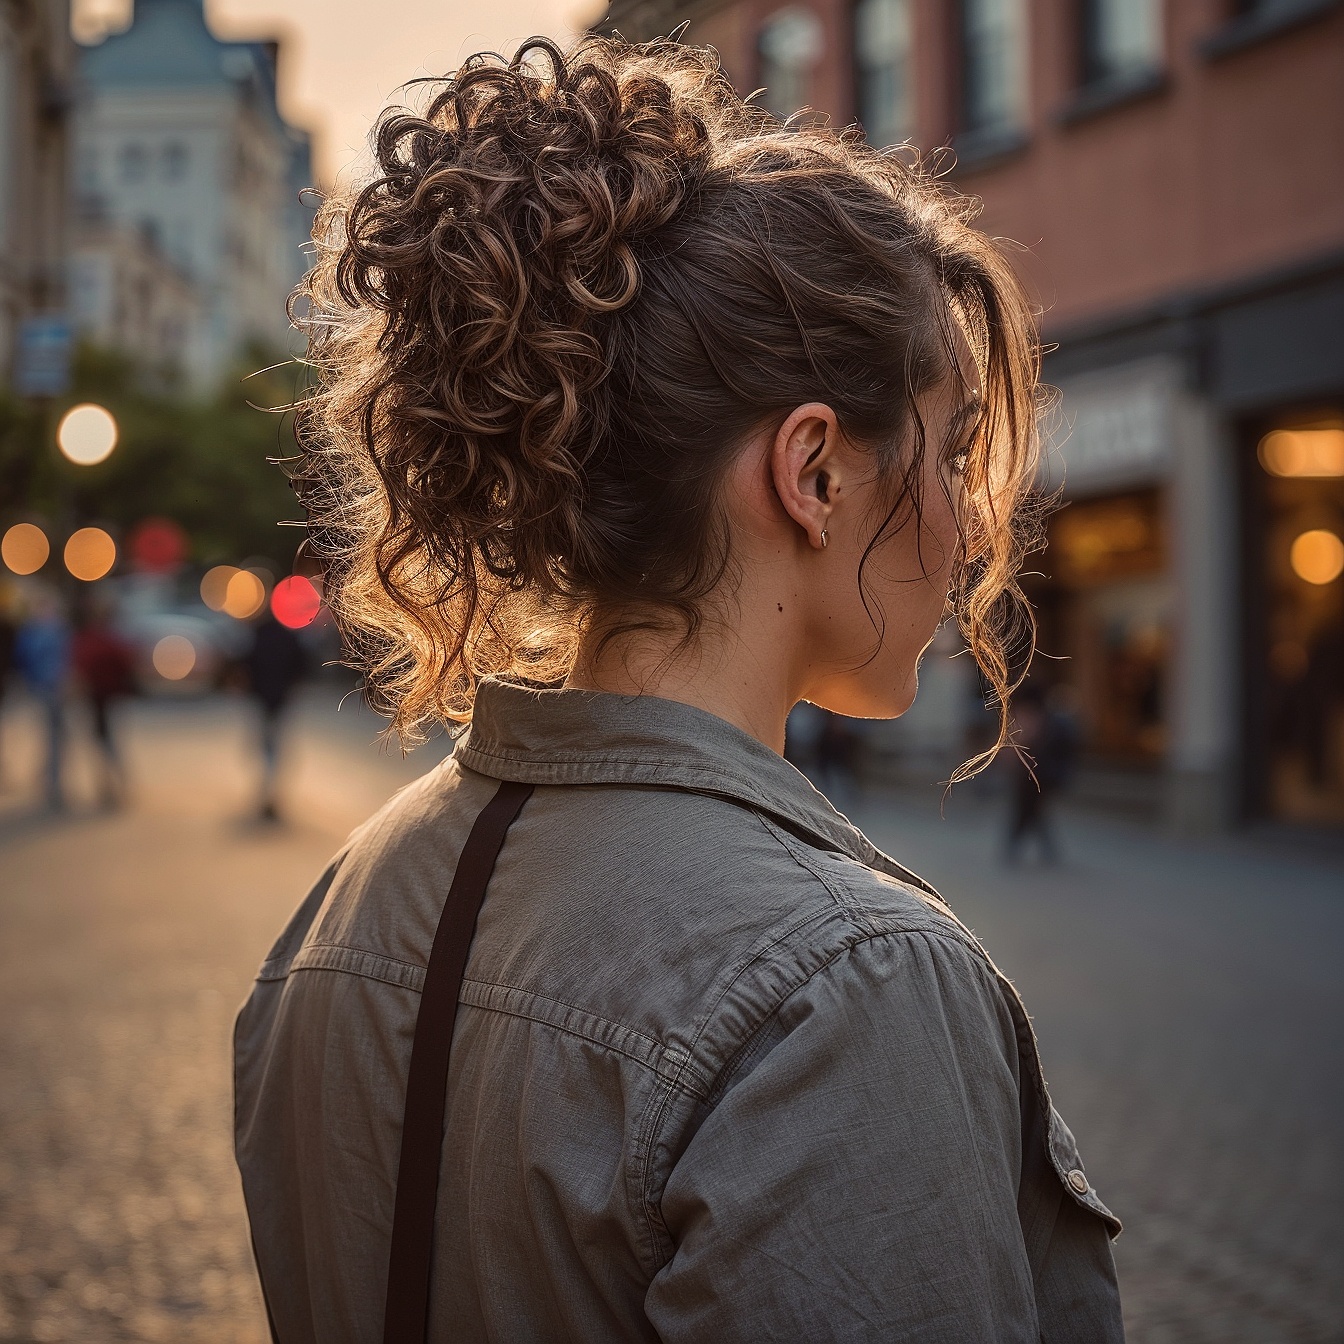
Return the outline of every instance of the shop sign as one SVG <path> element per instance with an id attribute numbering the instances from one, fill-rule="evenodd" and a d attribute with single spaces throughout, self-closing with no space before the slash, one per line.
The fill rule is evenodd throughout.
<path id="1" fill-rule="evenodd" d="M 68 391 L 72 340 L 71 327 L 63 314 L 49 313 L 28 318 L 20 324 L 14 370 L 14 390 L 20 397 L 60 397 Z"/>
<path id="2" fill-rule="evenodd" d="M 1073 378 L 1061 387 L 1062 399 L 1048 426 L 1045 476 L 1052 487 L 1062 484 L 1069 495 L 1151 484 L 1164 477 L 1171 455 L 1174 380 L 1170 366 L 1150 363 Z"/>

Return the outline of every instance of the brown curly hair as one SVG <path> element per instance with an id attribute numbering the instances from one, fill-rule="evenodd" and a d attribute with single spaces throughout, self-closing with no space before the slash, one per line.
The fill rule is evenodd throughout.
<path id="1" fill-rule="evenodd" d="M 610 632 L 680 620 L 688 639 L 733 556 L 716 489 L 745 437 L 808 401 L 829 403 L 848 437 L 873 451 L 891 480 L 890 507 L 867 551 L 918 512 L 924 437 L 915 398 L 956 372 L 953 327 L 965 331 L 980 367 L 983 411 L 965 470 L 961 549 L 951 601 L 968 643 L 1006 716 L 1015 632 L 1031 632 L 1016 578 L 1029 531 L 1022 506 L 1035 475 L 1038 355 L 1031 312 L 1001 252 L 969 223 L 975 211 L 912 158 L 871 151 L 856 133 L 783 124 L 735 94 L 712 52 L 664 39 L 641 45 L 591 36 L 566 53 L 545 38 L 526 41 L 512 60 L 480 54 L 432 88 L 424 114 L 393 108 L 374 131 L 375 176 L 360 188 L 325 200 L 317 221 L 317 263 L 296 294 L 316 382 L 300 413 L 298 484 L 315 548 L 328 564 L 328 597 L 372 698 L 405 739 L 433 721 L 468 719 L 478 678 L 497 673 L 549 684 L 568 675 L 583 629 L 598 621 Z"/>

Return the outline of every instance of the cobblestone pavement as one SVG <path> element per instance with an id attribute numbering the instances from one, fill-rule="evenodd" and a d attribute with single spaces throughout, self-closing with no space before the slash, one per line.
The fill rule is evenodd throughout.
<path id="1" fill-rule="evenodd" d="M 231 702 L 135 706 L 126 722 L 134 799 L 124 812 L 101 814 L 85 803 L 60 820 L 32 811 L 25 787 L 35 776 L 32 726 L 20 711 L 4 724 L 9 790 L 0 795 L 0 1341 L 265 1341 L 230 1148 L 229 1027 L 262 953 L 342 834 L 433 757 L 403 763 L 370 750 L 368 721 L 350 713 L 333 722 L 326 691 L 301 713 L 286 772 L 289 824 L 266 828 L 245 823 L 253 781 L 246 714 Z M 1343 1260 L 1339 947 L 1344 930 L 1344 866 L 1244 840 L 1180 846 L 1139 830 L 1072 817 L 1065 831 L 1069 861 L 1056 870 L 1005 870 L 996 863 L 994 811 L 957 798 L 942 822 L 933 804 L 874 794 L 852 809 L 879 842 L 941 886 L 1020 986 L 1036 1018 L 1055 1098 L 1079 1136 L 1091 1175 L 1128 1227 L 1117 1246 L 1131 1339 L 1141 1344 L 1344 1341 L 1338 1269 Z M 76 785 L 89 798 L 88 762 L 76 762 Z"/>

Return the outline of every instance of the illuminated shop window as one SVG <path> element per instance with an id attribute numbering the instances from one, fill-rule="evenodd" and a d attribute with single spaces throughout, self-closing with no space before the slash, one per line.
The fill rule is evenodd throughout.
<path id="1" fill-rule="evenodd" d="M 1268 811 L 1284 819 L 1317 824 L 1344 825 L 1344 414 L 1330 413 L 1286 419 L 1260 436 L 1256 447 L 1261 591 L 1264 603 L 1259 644 L 1263 671 L 1251 675 L 1260 710 Z"/>
<path id="2" fill-rule="evenodd" d="M 1096 762 L 1121 767 L 1152 770 L 1162 760 L 1167 744 L 1166 695 L 1171 642 L 1171 592 L 1161 491 L 1149 489 L 1072 502 L 1050 518 L 1048 544 L 1041 567 L 1049 577 L 1031 592 L 1042 618 L 1041 649 L 1057 661 L 1049 668 L 1050 680 L 1067 686 L 1077 706 L 1085 751 Z"/>

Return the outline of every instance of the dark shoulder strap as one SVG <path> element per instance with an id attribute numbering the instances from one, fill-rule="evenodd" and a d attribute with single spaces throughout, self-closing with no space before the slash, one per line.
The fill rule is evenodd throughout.
<path id="1" fill-rule="evenodd" d="M 384 1344 L 423 1344 L 426 1338 L 434 1220 L 442 1147 L 449 1061 L 458 997 L 478 914 L 507 831 L 534 788 L 529 784 L 505 781 L 478 816 L 462 852 L 435 935 L 422 990 L 410 1062 L 395 1201 L 384 1323 Z"/>

